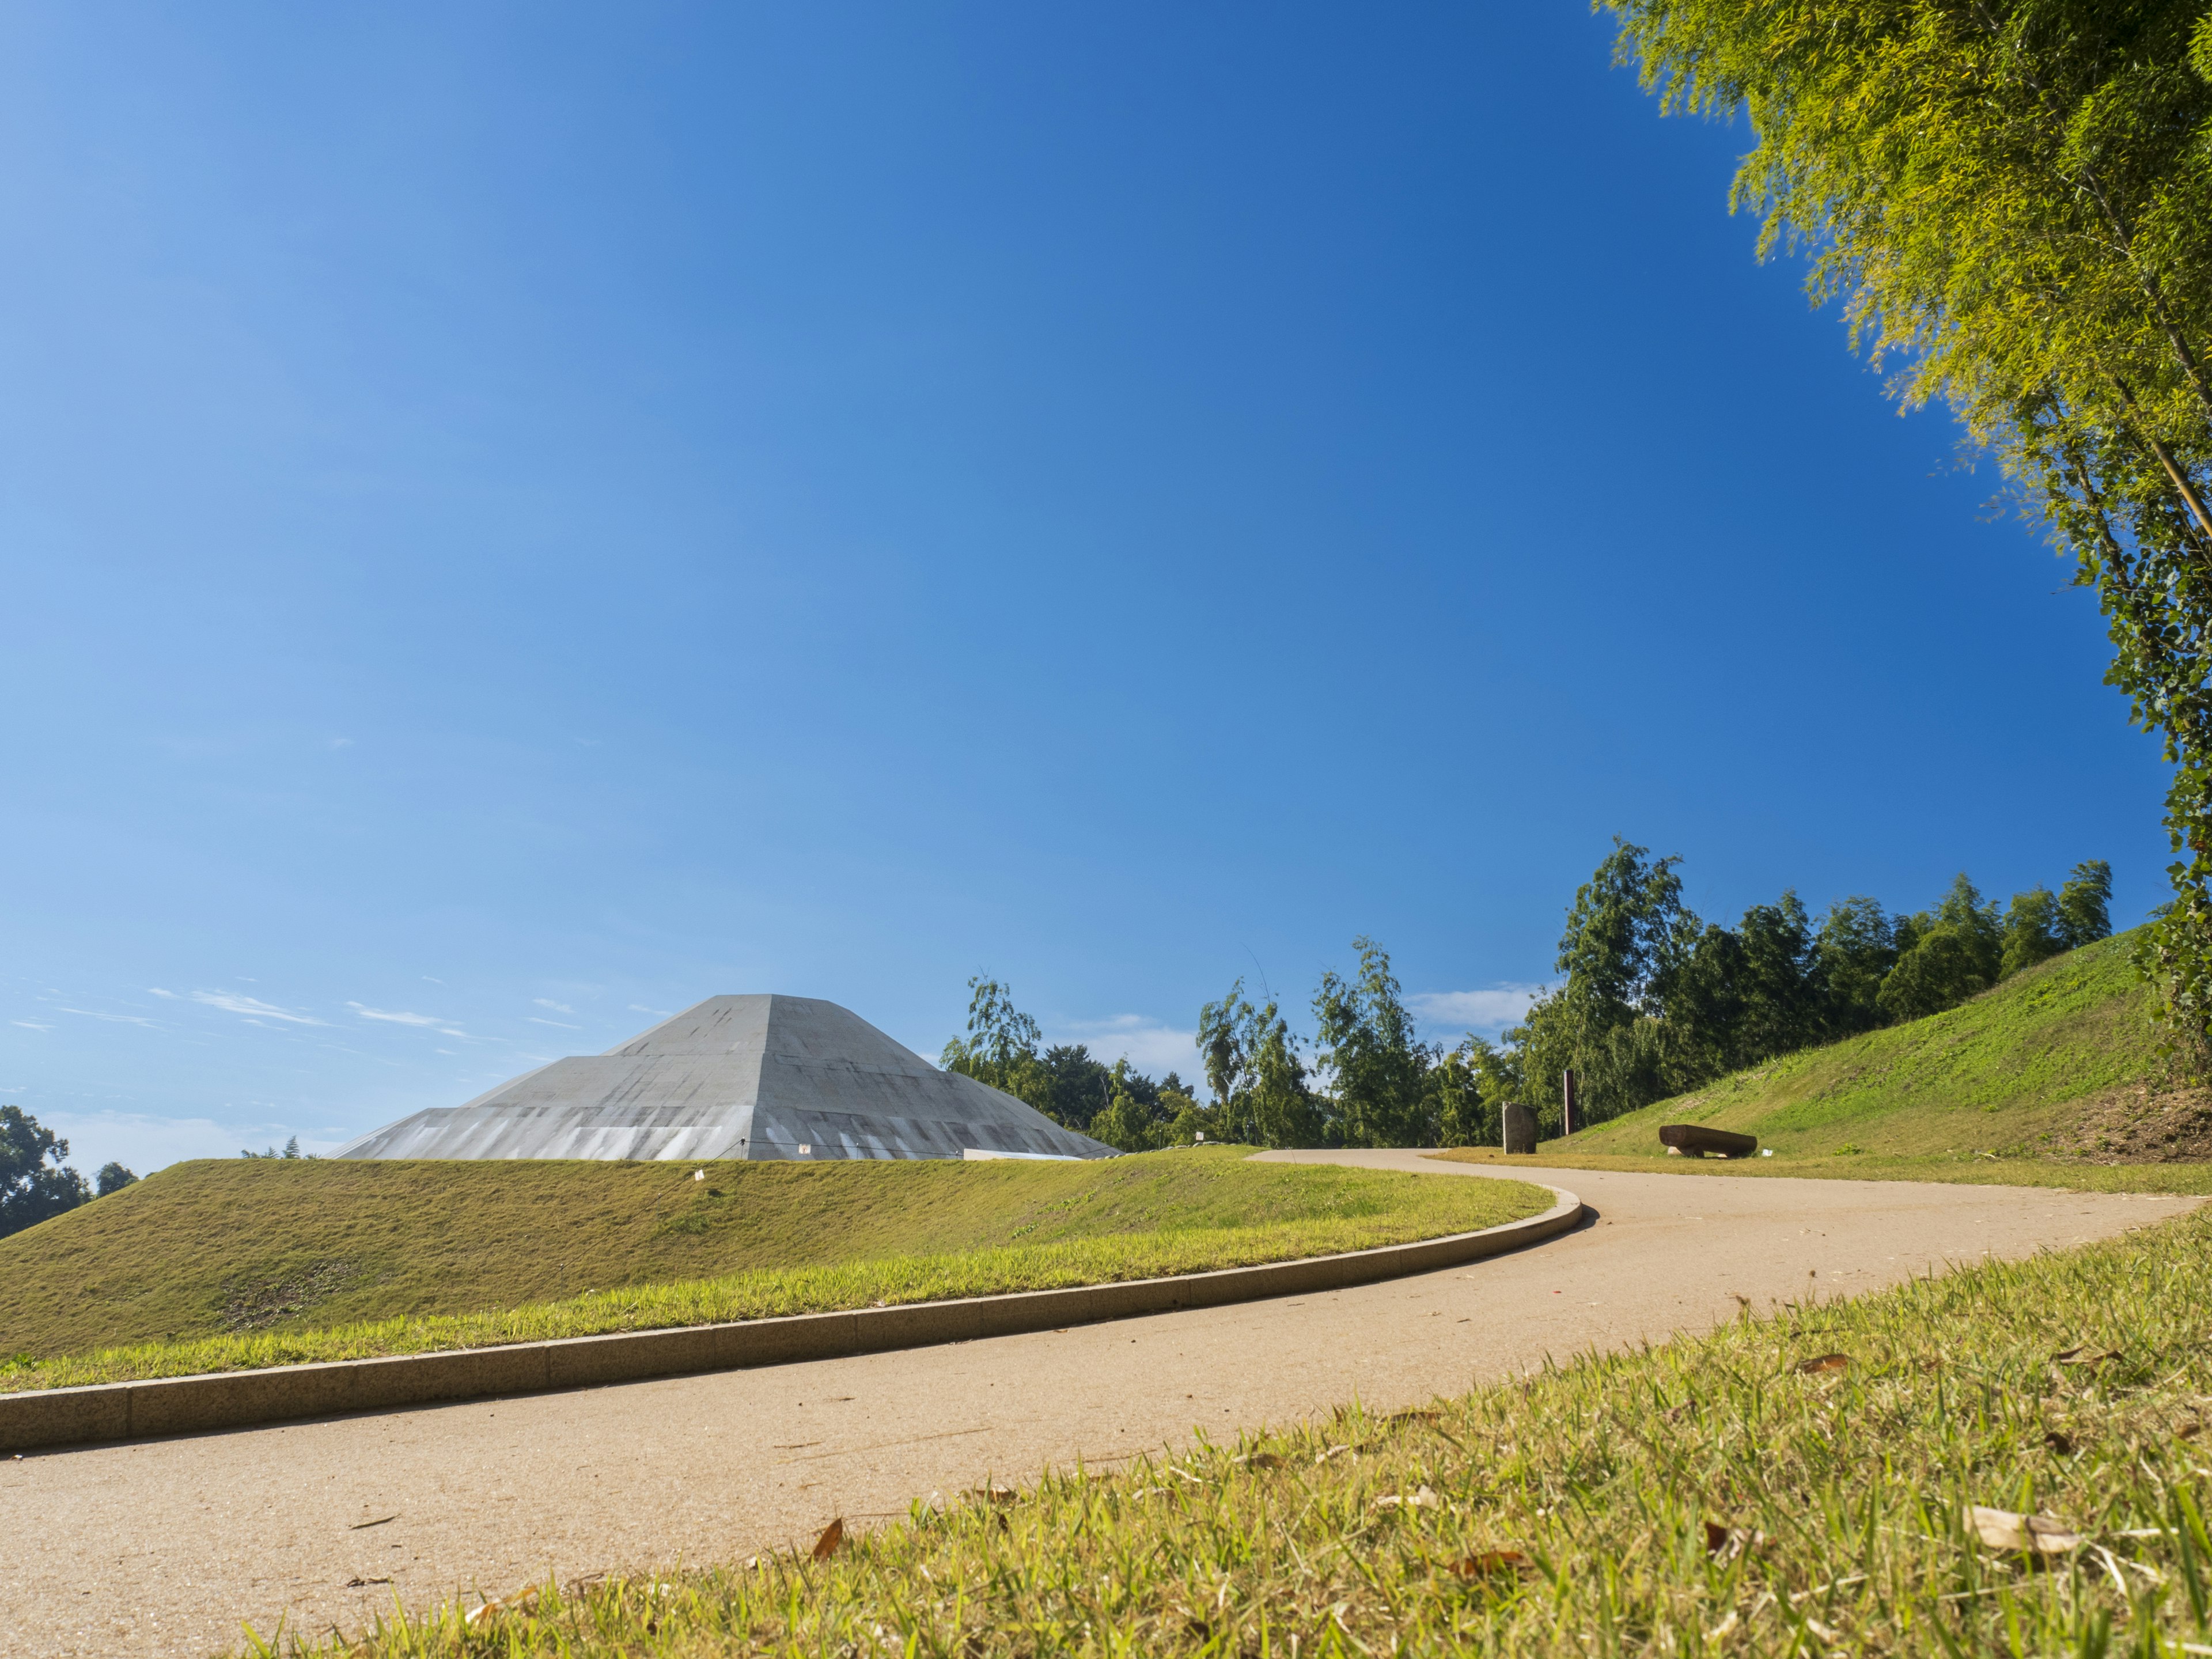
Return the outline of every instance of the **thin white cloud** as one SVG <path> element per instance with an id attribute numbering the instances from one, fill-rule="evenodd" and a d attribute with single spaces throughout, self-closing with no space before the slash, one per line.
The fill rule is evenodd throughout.
<path id="1" fill-rule="evenodd" d="M 665 1019 L 673 1017 L 672 1012 L 653 1009 L 641 1005 L 629 1005 L 629 1011 L 648 1014 Z"/>
<path id="2" fill-rule="evenodd" d="M 440 1035 L 462 1040 L 471 1040 L 465 1031 L 457 1029 L 440 1027 Z"/>
<path id="3" fill-rule="evenodd" d="M 1415 994 L 1407 1000 L 1418 1018 L 1426 1024 L 1489 1034 L 1499 1032 L 1523 1018 L 1531 1005 L 1550 988 L 1539 984 L 1504 984 L 1483 989 Z"/>
<path id="4" fill-rule="evenodd" d="M 570 1030 L 578 1030 L 582 1029 L 580 1025 L 532 1016 L 526 1018 L 528 1022 L 555 1028 Z"/>
<path id="5" fill-rule="evenodd" d="M 149 994 L 162 999 L 176 1000 L 177 994 L 161 988 L 149 988 Z"/>
<path id="6" fill-rule="evenodd" d="M 19 1019 L 9 1022 L 14 1025 L 38 1031 L 49 1031 L 54 1029 L 52 1025 Z"/>
<path id="7" fill-rule="evenodd" d="M 1047 1039 L 1048 1043 L 1082 1043 L 1096 1059 L 1110 1065 L 1116 1059 L 1126 1058 L 1137 1072 L 1156 1075 L 1172 1070 L 1190 1081 L 1199 1069 L 1195 1031 L 1179 1030 L 1144 1016 L 1126 1014 L 1099 1020 L 1063 1022 L 1060 1030 Z"/>
<path id="8" fill-rule="evenodd" d="M 349 737 L 338 737 L 329 740 L 329 747 L 333 750 L 341 750 L 354 745 L 356 740 Z"/>
<path id="9" fill-rule="evenodd" d="M 534 1005 L 560 1013 L 572 1015 L 575 1012 L 573 1007 L 543 997 L 533 999 Z"/>
<path id="10" fill-rule="evenodd" d="M 270 1019 L 303 1025 L 319 1026 L 326 1023 L 313 1017 L 288 1011 L 252 997 L 240 994 L 202 990 L 192 993 L 191 1000 L 250 1018 Z"/>
<path id="11" fill-rule="evenodd" d="M 61 1006 L 57 1011 L 95 1018 L 113 1023 L 127 1023 L 154 1030 L 161 1029 L 154 1021 L 137 1016 Z"/>
<path id="12" fill-rule="evenodd" d="M 405 1011 L 386 1011 L 369 1007 L 357 1001 L 349 1001 L 347 1005 L 362 1018 L 415 1027 L 441 1027 L 445 1024 L 444 1017 L 425 1015 Z"/>
<path id="13" fill-rule="evenodd" d="M 427 975 L 421 975 L 423 981 L 443 986 L 446 982 L 434 976 Z"/>

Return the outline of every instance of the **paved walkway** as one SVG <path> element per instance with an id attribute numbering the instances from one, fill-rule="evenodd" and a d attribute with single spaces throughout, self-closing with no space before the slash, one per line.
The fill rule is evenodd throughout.
<path id="1" fill-rule="evenodd" d="M 27 1456 L 0 1462 L 0 1649 L 10 1655 L 202 1655 L 237 1646 L 241 1620 L 261 1631 L 356 1629 L 398 1598 L 416 1608 L 476 1589 L 495 1595 L 552 1574 L 715 1560 L 811 1537 L 834 1516 L 860 1521 L 902 1514 L 910 1501 L 1085 1458 L 1093 1463 L 1322 1413 L 1352 1397 L 1395 1408 L 1579 1352 L 1709 1328 L 1751 1302 L 1873 1289 L 1940 1265 L 2105 1237 L 2177 1213 L 2197 1201 L 2020 1188 L 1531 1170 L 1527 1175 L 1577 1192 L 1598 1213 L 1584 1229 L 1509 1257 L 1344 1291 L 903 1352 Z M 1477 1178 L 1492 1172 L 1386 1152 L 1280 1155 Z"/>

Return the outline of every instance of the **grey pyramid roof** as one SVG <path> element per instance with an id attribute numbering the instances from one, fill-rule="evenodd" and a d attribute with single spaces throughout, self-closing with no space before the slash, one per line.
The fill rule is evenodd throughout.
<path id="1" fill-rule="evenodd" d="M 424 1109 L 349 1143 L 333 1156 L 360 1158 L 837 1159 L 960 1158 L 969 1151 L 1091 1158 L 1115 1155 L 1112 1147 L 1060 1127 L 1018 1099 L 963 1075 L 940 1071 L 842 1006 L 824 1000 L 761 994 L 711 998 L 600 1056 L 564 1058 L 517 1078 L 459 1107 Z"/>

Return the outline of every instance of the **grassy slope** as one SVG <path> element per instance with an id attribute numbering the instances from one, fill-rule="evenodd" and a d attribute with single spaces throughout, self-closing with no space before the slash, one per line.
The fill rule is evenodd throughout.
<path id="1" fill-rule="evenodd" d="M 2212 1176 L 2203 1166 L 2136 1166 L 2122 1172 L 2036 1162 L 2077 1118 L 2085 1102 L 2156 1073 L 2146 994 L 2126 959 L 2131 940 L 2123 935 L 2054 959 L 1950 1012 L 1770 1062 L 1542 1147 L 1542 1161 L 1584 1163 L 1592 1167 L 1668 1167 L 1714 1172 L 1927 1178 L 1929 1165 L 1952 1165 L 1947 1177 L 2120 1186 L 2145 1190 L 2200 1190 Z M 1668 1158 L 1656 1139 L 1659 1125 L 1687 1121 L 1753 1134 L 1775 1155 L 1750 1165 Z M 1457 1157 L 1492 1162 L 1486 1150 Z"/>
<path id="2" fill-rule="evenodd" d="M 172 1346 L 100 1367 L 0 1369 L 0 1387 L 52 1386 L 67 1382 L 672 1324 L 1177 1272 L 1396 1242 L 1495 1224 L 1543 1209 L 1550 1194 L 1517 1183 L 1433 1182 L 1384 1172 L 1247 1163 L 1239 1150 L 1207 1148 L 1093 1163 L 638 1164 L 223 1161 L 185 1164 L 0 1243 L 0 1353 L 48 1358 L 149 1342 Z"/>
<path id="3" fill-rule="evenodd" d="M 307 1638 L 314 1654 L 423 1659 L 531 1653 L 614 1654 L 1232 1655 L 2085 1654 L 2210 1652 L 2212 1479 L 2196 1439 L 2212 1413 L 2212 1211 L 2105 1243 L 1909 1284 L 1858 1302 L 1796 1307 L 1644 1352 L 1590 1358 L 1383 1419 L 1357 1412 L 1153 1463 L 1048 1475 L 1030 1492 L 978 1495 L 878 1530 L 819 1562 L 786 1553 L 702 1571 L 611 1577 L 518 1597 L 469 1626 L 458 1606 L 368 1632 L 356 1644 Z M 2084 1540 L 2040 1563 L 1986 1543 L 1968 1525 L 1967 1505 L 2059 1516 Z"/>

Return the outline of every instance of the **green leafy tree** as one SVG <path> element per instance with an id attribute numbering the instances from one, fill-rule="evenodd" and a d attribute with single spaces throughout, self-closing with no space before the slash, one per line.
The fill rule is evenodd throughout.
<path id="1" fill-rule="evenodd" d="M 1086 1133 L 1091 1121 L 1111 1103 L 1110 1068 L 1091 1055 L 1085 1045 L 1054 1045 L 1045 1051 L 1042 1063 L 1048 1078 L 1049 1103 L 1045 1114 L 1063 1127 Z"/>
<path id="2" fill-rule="evenodd" d="M 1613 850 L 1575 896 L 1554 963 L 1565 981 L 1532 1006 L 1521 1028 L 1522 1079 L 1541 1124 L 1556 1127 L 1562 1074 L 1569 1066 L 1577 1071 L 1585 1121 L 1601 1121 L 1663 1097 L 1684 1068 L 1679 1058 L 1684 1033 L 1662 1028 L 1662 1017 L 1675 981 L 1695 951 L 1703 927 L 1681 902 L 1677 857 L 1650 860 L 1648 850 L 1614 836 Z"/>
<path id="3" fill-rule="evenodd" d="M 2058 897 L 2041 885 L 2013 896 L 2005 913 L 2001 976 L 2006 978 L 2065 951 L 2069 947 L 2060 936 L 2060 912 Z"/>
<path id="4" fill-rule="evenodd" d="M 118 1161 L 110 1161 L 99 1170 L 94 1178 L 94 1192 L 96 1196 L 107 1196 L 137 1182 L 139 1176 Z"/>
<path id="5" fill-rule="evenodd" d="M 2146 932 L 2136 960 L 2155 987 L 2175 1053 L 2197 1071 L 2212 1061 L 2212 27 L 2196 0 L 1603 0 L 1620 23 L 1619 48 L 1668 110 L 1747 118 L 1756 142 L 1739 167 L 1734 201 L 1763 218 L 1760 250 L 1809 249 L 1813 295 L 1842 300 L 1856 344 L 1901 367 L 1892 386 L 1908 404 L 1945 398 L 2099 598 L 2115 651 L 2107 680 L 2129 696 L 2133 719 L 2160 735 L 2174 770 L 2166 805 L 2175 898 Z M 1945 958 L 1972 955 L 1972 938 L 1954 933 Z M 1938 978 L 1924 963 L 1907 981 Z"/>
<path id="6" fill-rule="evenodd" d="M 1371 939 L 1362 936 L 1352 941 L 1359 957 L 1358 972 L 1347 981 L 1331 970 L 1324 974 L 1314 1000 L 1318 1058 L 1331 1077 L 1331 1094 L 1346 1145 L 1377 1147 L 1434 1146 L 1437 1131 L 1425 1077 L 1433 1055 L 1419 1040 L 1386 951 Z"/>
<path id="7" fill-rule="evenodd" d="M 1273 1147 L 1312 1147 L 1334 1144 L 1328 1112 L 1311 1088 L 1297 1039 L 1273 1000 L 1257 1006 L 1245 996 L 1241 977 L 1220 1001 L 1205 1005 L 1200 1012 L 1197 1040 L 1207 1085 L 1212 1092 L 1223 1139 Z"/>
<path id="8" fill-rule="evenodd" d="M 1454 1048 L 1439 1055 L 1428 1071 L 1426 1081 L 1431 1097 L 1428 1111 L 1437 1127 L 1437 1144 L 1443 1146 L 1496 1146 L 1501 1141 L 1502 1107 L 1515 1085 L 1505 1081 L 1498 1049 L 1482 1037 L 1470 1033 Z"/>
<path id="9" fill-rule="evenodd" d="M 1817 932 L 1814 945 L 1826 994 L 1825 1004 L 1827 1036 L 1839 1037 L 1877 1028 L 1887 1020 L 1877 1000 L 1881 981 L 1896 964 L 1899 947 L 1894 927 L 1879 902 L 1869 896 L 1857 896 L 1832 902 Z"/>
<path id="10" fill-rule="evenodd" d="M 2111 936 L 2109 908 L 2112 876 L 2108 862 L 2094 859 L 2077 864 L 2061 889 L 2057 902 L 2057 935 L 2066 949 L 2075 949 Z"/>
<path id="11" fill-rule="evenodd" d="M 939 1064 L 945 1070 L 960 1073 L 1013 1096 L 1066 1127 L 1071 1127 L 1055 1115 L 1055 1077 L 1036 1053 L 1042 1035 L 1035 1019 L 1016 1008 L 1007 986 L 986 975 L 975 975 L 969 981 L 971 998 L 966 1036 L 951 1039 L 941 1052 Z"/>
<path id="12" fill-rule="evenodd" d="M 247 1150 L 241 1150 L 240 1157 L 249 1160 L 269 1159 L 298 1160 L 306 1156 L 301 1152 L 296 1135 L 290 1138 L 282 1150 L 271 1146 L 258 1153 Z"/>
<path id="13" fill-rule="evenodd" d="M 2005 929 L 1996 904 L 1984 902 L 1972 881 L 1961 872 L 1935 911 L 1902 919 L 1897 933 L 1901 941 L 1909 938 L 1877 995 L 1878 1005 L 1891 1022 L 1908 1020 L 1945 1011 L 1989 988 L 2002 976 Z"/>
<path id="14" fill-rule="evenodd" d="M 1176 1073 L 1170 1072 L 1159 1083 L 1133 1070 L 1124 1057 L 1108 1071 L 1109 1101 L 1106 1109 L 1092 1119 L 1089 1133 L 1122 1152 L 1137 1152 L 1193 1143 L 1202 1131 L 1210 1140 L 1221 1139 L 1221 1115 L 1200 1105 Z"/>
<path id="15" fill-rule="evenodd" d="M 82 1175 L 64 1163 L 68 1155 L 68 1142 L 57 1137 L 17 1106 L 0 1106 L 0 1237 L 11 1235 L 86 1202 L 92 1195 Z"/>

